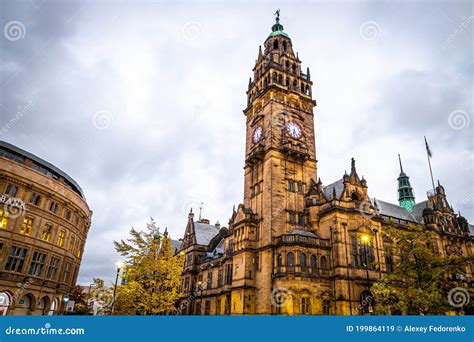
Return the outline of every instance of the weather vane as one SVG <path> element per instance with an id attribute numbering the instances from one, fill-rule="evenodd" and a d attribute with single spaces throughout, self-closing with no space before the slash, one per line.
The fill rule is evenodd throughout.
<path id="1" fill-rule="evenodd" d="M 280 9 L 277 9 L 274 15 L 276 16 L 276 21 L 278 22 L 279 21 L 280 13 Z"/>

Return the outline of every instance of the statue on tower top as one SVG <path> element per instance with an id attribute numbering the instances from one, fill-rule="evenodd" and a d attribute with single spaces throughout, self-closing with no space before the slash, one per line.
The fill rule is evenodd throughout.
<path id="1" fill-rule="evenodd" d="M 280 13 L 280 9 L 277 9 L 274 15 L 276 16 L 276 21 L 278 22 L 279 21 Z"/>

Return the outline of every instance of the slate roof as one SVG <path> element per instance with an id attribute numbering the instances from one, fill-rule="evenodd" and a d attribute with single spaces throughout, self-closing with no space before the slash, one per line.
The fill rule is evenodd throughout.
<path id="1" fill-rule="evenodd" d="M 336 194 L 337 198 L 340 198 L 343 192 L 344 188 L 343 178 L 342 180 L 342 178 L 331 184 L 322 188 L 325 196 L 330 200 L 332 200 L 333 192 L 333 188 L 337 189 L 336 190 Z"/>
<path id="2" fill-rule="evenodd" d="M 418 222 L 423 222 L 423 216 L 422 218 L 423 212 L 423 211 L 428 205 L 428 200 L 421 202 L 414 205 L 412 212 L 413 215 L 417 221 Z"/>
<path id="3" fill-rule="evenodd" d="M 404 208 L 397 205 L 371 198 L 370 200 L 372 204 L 376 206 L 379 211 L 381 215 L 392 217 L 413 222 L 417 222 L 416 218 L 408 211 Z"/>
<path id="4" fill-rule="evenodd" d="M 176 240 L 171 240 L 171 243 L 174 253 L 176 253 L 180 251 L 182 243 L 182 241 Z"/>
<path id="5" fill-rule="evenodd" d="M 197 244 L 202 245 L 208 245 L 213 237 L 219 233 L 219 228 L 213 225 L 204 223 L 198 221 L 194 223 L 195 232 L 196 236 Z"/>
<path id="6" fill-rule="evenodd" d="M 317 238 L 317 236 L 313 233 L 308 231 L 295 229 L 289 232 L 290 235 L 300 235 L 304 236 Z"/>

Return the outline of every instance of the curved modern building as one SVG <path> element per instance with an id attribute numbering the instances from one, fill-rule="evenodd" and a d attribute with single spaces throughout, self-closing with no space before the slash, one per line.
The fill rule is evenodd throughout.
<path id="1" fill-rule="evenodd" d="M 72 288 L 76 283 L 84 247 L 91 222 L 92 212 L 87 204 L 82 189 L 70 176 L 56 167 L 36 156 L 6 142 L 0 141 L 0 315 L 49 315 L 61 313 Z"/>

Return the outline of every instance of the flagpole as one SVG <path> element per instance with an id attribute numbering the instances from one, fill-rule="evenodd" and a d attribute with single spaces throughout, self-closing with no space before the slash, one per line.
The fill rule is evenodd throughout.
<path id="1" fill-rule="evenodd" d="M 431 165 L 430 158 L 430 150 L 425 136 L 424 138 L 425 142 L 425 143 L 426 148 L 427 156 L 429 167 L 431 178 L 433 189 L 434 192 L 436 192 L 434 181 L 434 179 Z"/>

